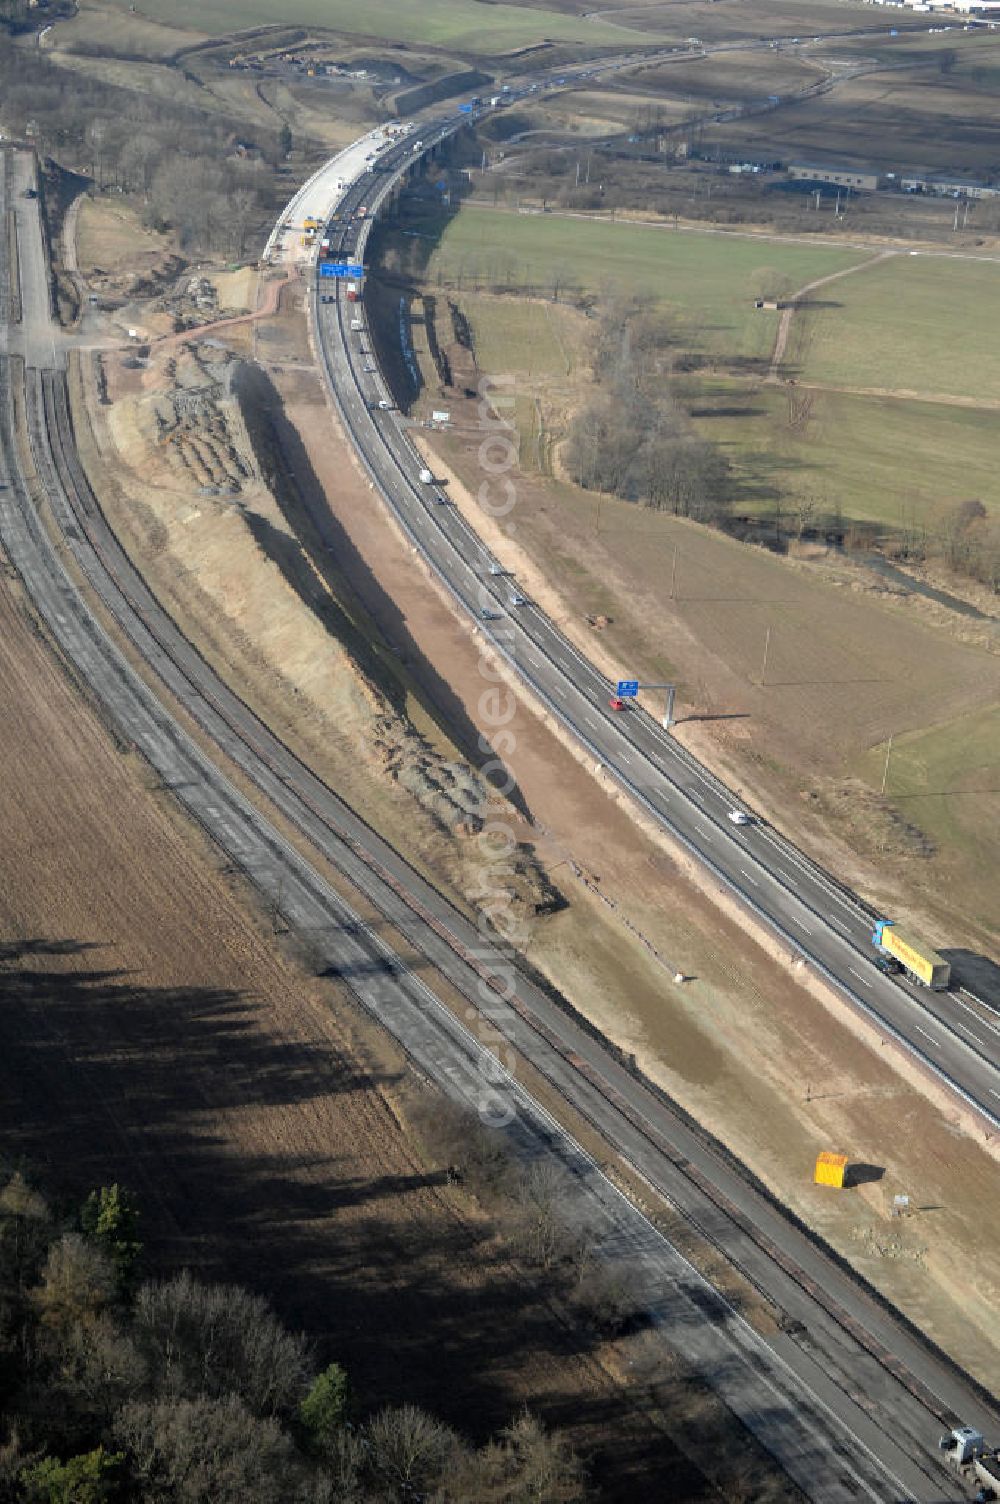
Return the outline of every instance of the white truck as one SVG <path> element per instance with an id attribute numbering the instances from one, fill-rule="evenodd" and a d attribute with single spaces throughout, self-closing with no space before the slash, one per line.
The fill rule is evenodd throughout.
<path id="1" fill-rule="evenodd" d="M 940 1438 L 939 1447 L 947 1456 L 949 1462 L 967 1482 L 975 1488 L 976 1504 L 985 1504 L 1000 1497 L 1000 1456 L 997 1451 L 986 1446 L 983 1434 L 971 1427 L 964 1426 L 955 1428 L 948 1434 Z"/>
<path id="2" fill-rule="evenodd" d="M 421 467 L 418 478 L 421 484 L 433 484 L 433 475 L 430 469 Z"/>

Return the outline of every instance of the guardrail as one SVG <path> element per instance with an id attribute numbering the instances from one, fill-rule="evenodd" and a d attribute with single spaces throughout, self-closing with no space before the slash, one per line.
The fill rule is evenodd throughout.
<path id="1" fill-rule="evenodd" d="M 843 997 L 993 1129 L 1000 1129 L 1000 1117 L 979 1101 L 918 1045 L 911 1041 L 762 906 L 673 823 L 619 768 L 612 766 L 593 742 L 497 640 L 486 638 L 545 707 L 608 772 L 615 782 L 745 907 Z M 359 436 L 354 432 L 339 393 L 321 330 L 314 282 L 309 303 L 313 332 L 329 386 L 346 432 L 353 435 L 356 448 L 375 488 L 382 488 Z M 462 608 L 475 617 L 474 606 L 433 560 L 390 495 L 385 499 L 415 550 Z M 337 287 L 337 323 L 347 365 L 361 401 L 366 402 L 343 325 L 343 304 Z M 419 160 L 469 121 L 463 117 L 434 126 L 435 135 L 412 160 Z M 375 213 L 413 164 L 408 157 L 378 189 L 372 204 Z M 825 924 L 825 917 L 779 875 L 764 867 L 770 879 L 813 916 Z M 731 791 L 687 750 L 671 740 L 671 748 L 731 799 Z M 814 880 L 821 881 L 854 903 L 867 920 L 869 912 L 860 900 L 823 869 L 815 866 Z M 423 498 L 376 425 L 372 428 L 413 497 L 422 505 Z M 355 246 L 356 259 L 362 260 L 373 223 L 365 220 Z M 990 1065 L 989 1060 L 938 1018 L 956 1044 Z M 806 860 L 794 845 L 779 836 L 777 844 L 797 861 Z M 423 463 L 417 451 L 402 435 L 399 442 L 409 448 L 415 468 Z M 861 956 L 871 959 L 849 936 L 838 935 Z M 553 634 L 579 657 L 579 651 L 550 624 Z M 679 788 L 663 767 L 656 770 Z M 707 817 L 721 830 L 719 823 L 710 813 Z M 552 657 L 537 645 L 550 662 Z"/>

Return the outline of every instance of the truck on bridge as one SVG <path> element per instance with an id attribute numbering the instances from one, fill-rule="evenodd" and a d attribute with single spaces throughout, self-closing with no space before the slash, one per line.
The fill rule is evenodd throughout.
<path id="1" fill-rule="evenodd" d="M 880 956 L 886 963 L 885 970 L 902 970 L 913 980 L 934 990 L 945 990 L 949 987 L 951 972 L 950 963 L 926 943 L 903 931 L 892 921 L 879 919 L 875 923 L 872 936 L 872 942 Z"/>

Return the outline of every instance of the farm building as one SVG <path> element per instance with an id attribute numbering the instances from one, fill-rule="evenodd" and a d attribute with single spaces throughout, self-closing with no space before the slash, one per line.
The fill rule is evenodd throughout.
<path id="1" fill-rule="evenodd" d="M 802 181 L 831 184 L 861 191 L 876 191 L 879 185 L 879 178 L 877 173 L 841 166 L 822 166 L 814 164 L 789 164 L 787 170 L 789 177 Z"/>

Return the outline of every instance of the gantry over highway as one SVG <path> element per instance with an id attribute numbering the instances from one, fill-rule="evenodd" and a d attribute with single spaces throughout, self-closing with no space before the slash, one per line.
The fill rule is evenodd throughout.
<path id="1" fill-rule="evenodd" d="M 364 330 L 352 329 L 360 310 L 346 301 L 338 278 L 321 277 L 322 261 L 362 264 L 372 223 L 421 159 L 470 122 L 470 113 L 455 109 L 421 121 L 406 138 L 387 142 L 352 182 L 344 182 L 339 157 L 330 167 L 339 184 L 327 207 L 329 249 L 316 265 L 311 315 L 333 397 L 364 466 L 410 540 L 476 627 L 535 697 L 584 747 L 601 775 L 625 791 L 639 809 L 668 832 L 791 951 L 874 1025 L 882 1039 L 905 1051 L 928 1077 L 943 1085 L 990 1137 L 1000 1126 L 1000 1026 L 956 988 L 945 994 L 920 988 L 881 970 L 871 936 L 878 914 L 761 820 L 735 825 L 729 817 L 738 800 L 730 790 L 638 705 L 622 716 L 609 707 L 610 684 L 498 564 L 491 551 L 456 507 L 441 503 L 441 492 L 419 479 L 425 464 L 396 413 Z M 508 91 L 512 101 L 538 89 L 569 87 L 581 70 L 590 75 L 626 65 L 620 59 L 534 78 Z M 472 118 L 489 108 L 474 106 Z"/>
<path id="2" fill-rule="evenodd" d="M 118 544 L 76 455 L 58 332 L 48 318 L 48 338 L 34 341 L 26 359 L 0 357 L 0 541 L 51 638 L 104 709 L 110 724 L 145 757 L 174 795 L 290 926 L 308 936 L 318 969 L 339 976 L 365 1008 L 399 1039 L 418 1069 L 458 1101 L 482 1107 L 485 1082 L 512 1111 L 502 1131 L 522 1157 L 552 1156 L 567 1170 L 566 1216 L 586 1233 L 597 1256 L 626 1265 L 663 1338 L 700 1372 L 810 1497 L 822 1501 L 960 1499 L 962 1486 L 938 1462 L 937 1435 L 961 1422 L 1000 1437 L 1000 1415 L 963 1375 L 937 1356 L 720 1156 L 709 1141 L 642 1084 L 547 996 L 313 775 L 225 685 L 159 605 Z M 754 1285 L 774 1312 L 774 1333 L 764 1338 L 717 1293 L 439 998 L 437 978 L 445 980 L 516 1049 L 584 1119 Z M 322 857 L 392 928 L 378 935 L 317 870 Z M 20 264 L 45 265 L 37 212 L 26 206 L 17 223 Z M 316 860 L 289 844 L 255 802 L 258 797 L 297 830 Z M 102 627 L 62 560 L 71 560 L 115 627 Z M 391 946 L 395 930 L 426 962 L 418 976 Z M 199 747 L 168 708 L 178 700 L 203 735 Z M 228 771 L 236 767 L 256 792 L 253 800 L 236 789 Z M 143 679 L 119 649 L 120 636 L 145 664 Z M 45 495 L 55 537 L 42 525 L 34 498 Z M 0 292 L 11 294 L 9 272 L 0 247 Z M 6 188 L 9 154 L 0 154 Z"/>

